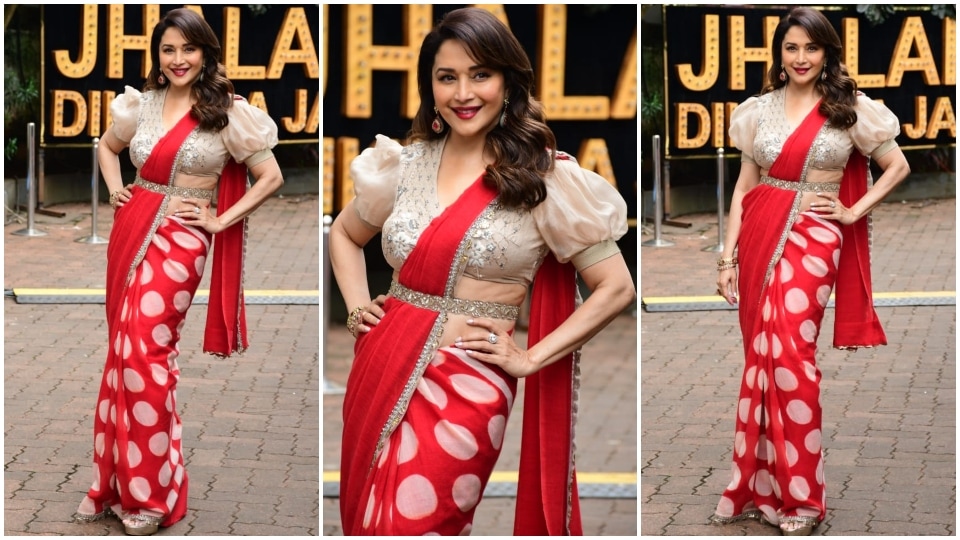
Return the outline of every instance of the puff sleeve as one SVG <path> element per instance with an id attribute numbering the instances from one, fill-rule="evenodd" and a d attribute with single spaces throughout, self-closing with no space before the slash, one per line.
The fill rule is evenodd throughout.
<path id="1" fill-rule="evenodd" d="M 245 99 L 236 99 L 228 111 L 229 124 L 221 131 L 222 140 L 225 148 L 236 161 L 251 167 L 273 156 L 272 149 L 278 142 L 278 129 L 276 124 L 270 116 L 260 109 L 251 105 Z"/>
<path id="2" fill-rule="evenodd" d="M 399 181 L 400 157 L 403 147 L 397 142 L 383 135 L 377 134 L 375 146 L 364 149 L 351 163 L 350 171 L 354 184 L 355 199 L 353 201 L 353 206 L 361 220 L 376 229 L 380 229 L 393 209 Z"/>
<path id="3" fill-rule="evenodd" d="M 621 194 L 602 177 L 593 172 L 581 168 L 575 160 L 566 156 L 556 161 L 554 171 L 546 177 L 547 195 L 546 200 L 532 210 L 533 218 L 547 246 L 560 262 L 572 262 L 578 271 L 618 253 L 619 249 L 615 242 L 627 232 L 627 206 Z"/>
<path id="4" fill-rule="evenodd" d="M 898 145 L 894 139 L 900 134 L 900 124 L 898 118 L 883 104 L 872 100 L 860 92 L 857 98 L 856 110 L 857 116 L 857 122 L 849 128 L 849 133 L 852 143 L 862 154 L 876 158 L 881 156 Z"/>
<path id="5" fill-rule="evenodd" d="M 114 135 L 119 139 L 125 143 L 129 143 L 136 132 L 141 100 L 141 92 L 129 86 L 125 86 L 124 93 L 114 98 L 111 103 L 110 110 L 113 122 L 112 126 Z"/>
<path id="6" fill-rule="evenodd" d="M 728 133 L 734 144 L 742 153 L 741 161 L 745 162 L 754 163 L 754 142 L 757 131 L 760 109 L 759 97 L 751 97 L 736 107 L 731 115 L 730 124 Z"/>

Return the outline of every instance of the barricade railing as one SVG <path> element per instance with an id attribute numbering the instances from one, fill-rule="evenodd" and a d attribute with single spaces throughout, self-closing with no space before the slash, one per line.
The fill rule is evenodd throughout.
<path id="1" fill-rule="evenodd" d="M 13 232 L 13 235 L 34 237 L 39 236 L 46 236 L 47 233 L 35 227 L 35 214 L 37 203 L 37 191 L 35 168 L 36 153 L 35 152 L 35 123 L 31 122 L 27 126 L 28 167 L 27 180 L 28 202 L 28 213 L 27 228 Z"/>
<path id="2" fill-rule="evenodd" d="M 323 305 L 323 373 L 323 391 L 324 395 L 336 395 L 345 393 L 344 388 L 334 383 L 329 382 L 326 378 L 326 367 L 327 351 L 329 340 L 329 326 L 331 274 L 332 270 L 330 262 L 329 249 L 329 234 L 333 219 L 328 215 L 323 215 L 323 245 L 322 254 L 324 267 L 323 278 L 323 288 L 321 296 L 321 301 Z"/>
<path id="3" fill-rule="evenodd" d="M 96 244 L 105 244 L 110 241 L 106 238 L 97 235 L 98 225 L 99 187 L 99 173 L 98 154 L 99 138 L 94 138 L 92 142 L 92 169 L 91 176 L 92 206 L 91 235 L 74 240 L 79 243 Z"/>
<path id="4" fill-rule="evenodd" d="M 661 160 L 660 135 L 653 135 L 653 144 L 654 182 L 653 200 L 654 208 L 654 238 L 642 243 L 643 246 L 662 247 L 673 246 L 675 243 L 661 239 L 664 210 L 662 192 Z"/>
<path id="5" fill-rule="evenodd" d="M 725 174 L 725 169 L 724 148 L 717 148 L 717 196 L 718 218 L 718 237 L 717 244 L 703 249 L 701 251 L 710 252 L 722 252 L 724 248 L 724 216 L 725 198 L 724 194 Z"/>

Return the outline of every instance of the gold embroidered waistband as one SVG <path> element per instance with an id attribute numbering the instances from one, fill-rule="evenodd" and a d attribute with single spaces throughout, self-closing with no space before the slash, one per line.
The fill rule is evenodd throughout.
<path id="1" fill-rule="evenodd" d="M 133 185 L 137 186 L 149 191 L 166 195 L 211 200 L 215 191 L 205 189 L 176 186 L 163 185 L 148 181 L 138 176 L 137 176 Z"/>
<path id="2" fill-rule="evenodd" d="M 760 184 L 765 184 L 774 187 L 787 190 L 806 192 L 840 192 L 840 183 L 803 182 L 787 181 L 774 178 L 767 176 L 762 176 L 760 180 Z"/>
<path id="3" fill-rule="evenodd" d="M 519 306 L 514 306 L 500 303 L 444 297 L 414 291 L 394 281 L 391 285 L 388 294 L 402 301 L 418 307 L 438 312 L 442 311 L 469 316 L 507 320 L 518 320 L 520 310 Z"/>

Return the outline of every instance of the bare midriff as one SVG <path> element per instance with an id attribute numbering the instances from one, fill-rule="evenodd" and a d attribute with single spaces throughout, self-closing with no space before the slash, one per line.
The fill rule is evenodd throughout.
<path id="1" fill-rule="evenodd" d="M 453 297 L 465 300 L 473 300 L 503 304 L 515 306 L 520 306 L 524 301 L 527 291 L 525 286 L 517 284 L 509 284 L 478 280 L 462 275 L 454 289 Z M 466 324 L 473 317 L 449 312 L 440 342 L 440 347 L 451 346 L 458 337 L 464 337 L 486 332 L 482 328 Z M 502 319 L 493 319 L 498 331 L 507 332 L 512 331 L 517 321 Z M 397 280 L 399 272 L 394 272 L 393 279 Z"/>
<path id="2" fill-rule="evenodd" d="M 174 186 L 181 187 L 208 190 L 213 191 L 217 185 L 218 177 L 189 175 L 180 173 L 176 175 L 174 182 Z M 166 213 L 167 217 L 179 211 L 194 211 L 196 205 L 189 203 L 184 203 L 181 196 L 171 196 Z M 209 207 L 210 203 L 210 199 L 192 199 L 202 206 Z"/>
<path id="3" fill-rule="evenodd" d="M 840 170 L 822 170 L 808 169 L 805 180 L 805 182 L 812 183 L 831 183 L 840 184 L 844 172 Z M 816 202 L 821 202 L 827 200 L 822 197 L 818 196 L 816 191 L 803 191 L 801 201 L 801 211 L 809 211 L 811 203 Z M 765 169 L 761 169 L 761 176 L 767 176 L 770 172 Z"/>

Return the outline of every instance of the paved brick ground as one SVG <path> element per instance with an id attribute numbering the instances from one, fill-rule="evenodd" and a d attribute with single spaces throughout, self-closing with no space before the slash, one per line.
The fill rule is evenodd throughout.
<path id="1" fill-rule="evenodd" d="M 902 306 L 877 308 L 886 330 L 889 346 L 853 352 L 831 350 L 833 309 L 827 311 L 820 339 L 819 365 L 822 371 L 823 432 L 829 513 L 815 534 L 844 535 L 956 535 L 956 349 L 955 306 Z M 735 311 L 698 311 L 671 313 L 641 313 L 641 535 L 775 535 L 772 529 L 751 521 L 718 527 L 706 524 L 729 477 L 735 406 L 743 359 Z M 875 292 L 956 292 L 956 201 L 948 200 L 883 204 L 874 211 L 873 283 Z M 663 227 L 662 238 L 676 243 L 671 247 L 643 247 L 641 251 L 641 296 L 711 295 L 715 289 L 715 253 L 700 251 L 717 243 L 716 214 L 677 217 L 691 228 Z M 653 237 L 644 233 L 641 242 Z"/>
<path id="2" fill-rule="evenodd" d="M 178 400 L 184 424 L 184 453 L 190 480 L 190 507 L 186 518 L 160 535 L 319 535 L 319 308 L 315 305 L 247 305 L 252 347 L 242 356 L 224 360 L 199 354 L 206 306 L 193 306 L 182 335 Z M 119 521 L 107 520 L 92 524 L 74 524 L 72 516 L 91 480 L 92 416 L 106 350 L 103 305 L 21 305 L 6 297 L 4 305 L 4 535 L 124 535 Z M 12 235 L 26 225 L 8 221 L 4 231 L 4 288 L 103 288 L 106 246 L 73 242 L 91 232 L 91 206 L 71 204 L 49 208 L 66 214 L 60 219 L 37 213 L 35 226 L 49 234 L 41 238 Z M 246 283 L 247 289 L 319 290 L 319 203 L 313 195 L 270 199 L 250 219 Z M 112 210 L 105 205 L 98 208 L 98 234 L 107 237 L 112 223 Z"/>

